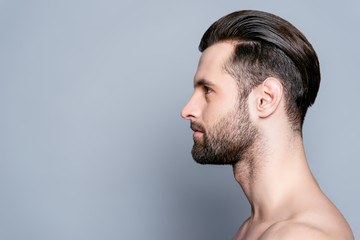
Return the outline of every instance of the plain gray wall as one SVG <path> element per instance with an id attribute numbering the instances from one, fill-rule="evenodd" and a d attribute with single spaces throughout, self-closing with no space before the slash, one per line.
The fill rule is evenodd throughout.
<path id="1" fill-rule="evenodd" d="M 323 190 L 341 211 L 352 227 L 355 236 L 360 237 L 360 217 L 359 136 L 360 132 L 359 95 L 359 22 L 360 5 L 354 1 L 245 1 L 117 1 L 113 0 L 97 1 L 0 1 L 0 239 L 215 239 L 230 239 L 251 211 L 241 189 L 233 178 L 231 167 L 199 166 L 191 158 L 192 135 L 188 122 L 180 118 L 180 110 L 192 94 L 192 81 L 200 54 L 196 49 L 202 34 L 215 20 L 235 10 L 254 9 L 269 11 L 290 21 L 306 35 L 317 51 L 321 64 L 322 82 L 317 101 L 309 112 L 305 123 L 304 138 L 308 159 L 314 174 Z"/>

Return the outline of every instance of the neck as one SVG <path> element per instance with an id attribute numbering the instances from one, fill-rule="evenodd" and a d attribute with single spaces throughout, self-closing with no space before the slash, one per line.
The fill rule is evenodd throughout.
<path id="1" fill-rule="evenodd" d="M 270 219 L 283 219 L 288 217 L 287 214 L 291 214 L 291 209 L 295 209 L 301 207 L 302 201 L 304 195 L 318 192 L 318 186 L 310 171 L 307 163 L 301 136 L 295 135 L 284 137 L 277 136 L 275 139 L 268 139 L 254 145 L 252 152 L 257 154 L 248 154 L 254 157 L 241 160 L 233 166 L 234 174 L 235 178 L 241 186 L 251 205 L 252 211 L 251 220 L 267 221 Z M 289 209 L 289 211 L 278 211 L 281 209 Z"/>

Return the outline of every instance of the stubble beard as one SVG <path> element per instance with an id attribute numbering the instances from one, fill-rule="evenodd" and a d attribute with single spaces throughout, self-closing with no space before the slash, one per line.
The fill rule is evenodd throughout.
<path id="1" fill-rule="evenodd" d="M 249 118 L 249 113 L 244 100 L 242 104 L 238 104 L 239 106 L 216 121 L 214 125 L 206 129 L 200 124 L 196 122 L 191 123 L 193 127 L 200 129 L 203 133 L 203 139 L 194 139 L 194 145 L 192 149 L 192 156 L 197 163 L 203 164 L 226 165 L 233 165 L 240 161 L 249 160 L 254 157 L 254 146 L 258 131 Z"/>

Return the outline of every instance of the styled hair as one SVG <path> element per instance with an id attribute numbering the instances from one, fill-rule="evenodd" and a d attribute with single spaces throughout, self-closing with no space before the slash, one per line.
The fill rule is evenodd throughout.
<path id="1" fill-rule="evenodd" d="M 294 130 L 301 131 L 303 123 L 308 107 L 314 103 L 317 95 L 320 83 L 320 71 L 318 59 L 315 51 L 307 39 L 300 31 L 287 21 L 275 15 L 261 11 L 249 10 L 240 11 L 234 12 L 221 18 L 211 25 L 204 34 L 199 45 L 199 50 L 202 52 L 209 47 L 214 44 L 221 41 L 236 41 L 236 46 L 234 52 L 224 67 L 226 71 L 238 80 L 238 84 L 240 88 L 242 96 L 247 97 L 253 88 L 261 83 L 268 77 L 274 77 L 280 80 L 283 86 L 287 112 L 289 120 Z"/>

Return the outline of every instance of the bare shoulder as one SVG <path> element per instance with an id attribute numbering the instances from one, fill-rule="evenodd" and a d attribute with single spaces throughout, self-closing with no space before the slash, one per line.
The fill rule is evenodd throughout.
<path id="1" fill-rule="evenodd" d="M 328 231 L 312 225 L 304 223 L 289 221 L 283 221 L 274 224 L 269 227 L 261 236 L 259 240 L 306 240 L 337 240 L 341 239 L 346 240 L 354 240 L 352 234 L 336 232 Z"/>
<path id="2" fill-rule="evenodd" d="M 319 229 L 313 227 L 306 224 L 290 222 L 291 221 L 283 221 L 274 224 L 267 229 L 258 240 L 271 240 L 276 239 L 281 240 L 290 239 L 294 240 L 303 239 L 311 240 L 313 239 L 320 240 L 331 239 Z"/>

